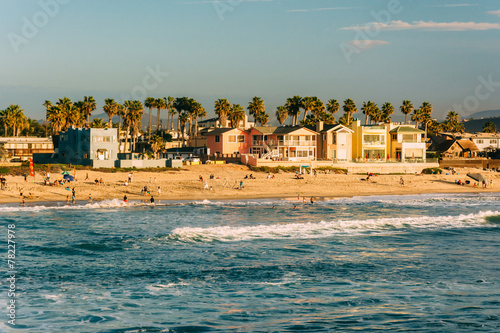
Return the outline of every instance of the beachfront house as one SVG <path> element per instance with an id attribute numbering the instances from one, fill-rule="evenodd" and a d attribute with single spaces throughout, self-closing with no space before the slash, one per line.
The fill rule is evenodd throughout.
<path id="1" fill-rule="evenodd" d="M 34 154 L 34 163 L 58 163 L 80 165 L 90 165 L 96 168 L 111 168 L 115 167 L 115 162 L 118 158 L 118 147 L 117 128 L 111 128 L 102 129 L 94 128 L 76 128 L 72 127 L 67 130 L 59 134 L 58 147 L 53 154 Z"/>
<path id="2" fill-rule="evenodd" d="M 315 129 L 318 134 L 317 140 L 317 149 L 318 159 L 338 161 L 352 161 L 352 137 L 353 131 L 350 129 L 340 124 L 325 125 L 324 123 L 320 121 L 316 125 Z"/>
<path id="3" fill-rule="evenodd" d="M 226 155 L 233 155 L 248 154 L 250 146 L 249 134 L 247 131 L 237 128 L 217 128 L 207 133 L 207 154 L 215 154 L 219 156 Z"/>
<path id="4" fill-rule="evenodd" d="M 408 161 L 413 162 L 418 161 L 422 162 L 426 160 L 426 153 L 425 132 L 412 126 L 407 125 L 403 126 L 397 126 L 389 130 L 390 140 L 389 139 L 390 149 L 389 153 L 391 158 L 401 162 Z"/>
<path id="5" fill-rule="evenodd" d="M 388 157 L 389 151 L 387 148 L 387 137 L 388 133 L 386 124 L 366 125 L 361 125 L 361 121 L 355 118 L 349 128 L 353 131 L 352 136 L 352 141 L 353 148 L 351 157 L 357 161 L 385 161 Z"/>
<path id="6" fill-rule="evenodd" d="M 54 151 L 53 143 L 51 138 L 29 137 L 0 137 L 0 160 L 5 160 L 24 161 L 34 156 L 33 154 L 43 153 L 52 154 Z"/>
<path id="7" fill-rule="evenodd" d="M 500 148 L 500 134 L 494 133 L 477 133 L 473 134 L 466 134 L 461 136 L 462 139 L 468 139 L 474 142 L 479 151 L 484 152 L 493 151 Z"/>
<path id="8" fill-rule="evenodd" d="M 302 126 L 283 126 L 279 127 L 252 127 L 249 131 L 251 142 L 250 154 L 257 158 L 284 161 L 308 161 L 316 159 L 317 147 L 317 132 Z"/>
<path id="9" fill-rule="evenodd" d="M 451 159 L 466 158 L 476 158 L 478 154 L 479 150 L 472 140 L 464 139 L 448 139 L 440 141 L 433 142 L 429 150 L 435 151 L 443 158 Z"/>

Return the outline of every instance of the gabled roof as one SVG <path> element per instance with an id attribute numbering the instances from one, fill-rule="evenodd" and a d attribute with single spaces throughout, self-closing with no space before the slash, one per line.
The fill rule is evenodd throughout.
<path id="1" fill-rule="evenodd" d="M 235 130 L 239 130 L 244 132 L 245 131 L 237 128 L 216 128 L 206 134 L 209 135 L 215 135 L 222 134 Z"/>
<path id="2" fill-rule="evenodd" d="M 391 134 L 401 133 L 424 134 L 425 132 L 419 129 L 411 127 L 405 126 L 399 126 L 391 130 L 390 131 Z"/>
<path id="3" fill-rule="evenodd" d="M 324 126 L 323 124 L 323 129 L 319 132 L 323 133 L 324 132 L 338 131 L 343 130 L 353 133 L 354 131 L 345 126 L 341 124 L 325 124 Z M 311 130 L 316 132 L 316 126 L 312 125 L 310 126 L 306 126 L 307 129 Z"/>
<path id="4" fill-rule="evenodd" d="M 439 152 L 445 152 L 449 150 L 454 143 L 455 145 L 456 140 L 445 140 L 435 145 L 435 149 L 431 149 Z"/>
<path id="5" fill-rule="evenodd" d="M 457 142 L 461 147 L 463 150 L 474 151 L 479 151 L 478 147 L 476 145 L 473 141 L 465 139 L 463 140 L 457 140 Z"/>
<path id="6" fill-rule="evenodd" d="M 310 128 L 302 126 L 281 126 L 279 127 L 254 127 L 252 128 L 256 130 L 263 134 L 289 134 L 301 129 L 305 129 L 314 133 L 314 135 L 318 133 Z"/>
<path id="7" fill-rule="evenodd" d="M 252 128 L 258 131 L 263 134 L 273 134 L 277 128 L 278 127 L 272 127 L 261 126 L 257 127 L 254 127 Z"/>

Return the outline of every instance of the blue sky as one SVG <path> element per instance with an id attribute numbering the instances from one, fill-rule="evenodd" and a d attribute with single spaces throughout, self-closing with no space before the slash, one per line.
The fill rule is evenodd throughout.
<path id="1" fill-rule="evenodd" d="M 455 110 L 465 117 L 478 111 L 500 108 L 500 2 L 496 0 L 469 1 L 455 0 L 430 1 L 422 0 L 153 0 L 146 1 L 126 0 L 0 0 L 0 110 L 11 104 L 19 104 L 31 118 L 40 119 L 44 116 L 43 102 L 66 96 L 76 101 L 87 95 L 93 95 L 99 104 L 96 113 L 101 113 L 105 97 L 121 100 L 137 97 L 190 96 L 201 102 L 209 114 L 213 114 L 213 101 L 222 97 L 246 106 L 253 96 L 262 96 L 273 121 L 276 107 L 293 95 L 317 96 L 324 101 L 333 98 L 342 101 L 352 97 L 360 109 L 363 101 L 371 100 L 379 104 L 390 102 L 398 108 L 403 99 L 410 99 L 418 108 L 424 100 L 434 105 L 434 117 L 441 120 L 449 110 Z M 400 112 L 396 112 L 395 120 L 401 120 Z"/>

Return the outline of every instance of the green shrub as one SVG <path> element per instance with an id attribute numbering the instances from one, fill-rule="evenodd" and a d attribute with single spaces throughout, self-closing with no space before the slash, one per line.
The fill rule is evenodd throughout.
<path id="1" fill-rule="evenodd" d="M 422 169 L 422 174 L 442 174 L 443 170 L 437 167 L 433 168 L 427 168 L 423 170 Z"/>

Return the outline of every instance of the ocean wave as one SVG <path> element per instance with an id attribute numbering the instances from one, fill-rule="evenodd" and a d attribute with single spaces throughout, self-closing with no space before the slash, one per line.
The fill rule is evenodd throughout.
<path id="1" fill-rule="evenodd" d="M 193 242 L 227 242 L 244 241 L 260 239 L 299 239 L 322 238 L 334 236 L 350 236 L 372 234 L 383 234 L 401 232 L 410 229 L 419 229 L 436 230 L 479 227 L 496 223 L 490 221 L 492 217 L 500 216 L 500 211 L 486 211 L 473 214 L 454 216 L 422 216 L 399 218 L 382 218 L 378 219 L 325 221 L 318 222 L 263 225 L 235 227 L 230 226 L 210 227 L 206 228 L 188 227 L 177 228 L 164 238 L 168 241 Z"/>

